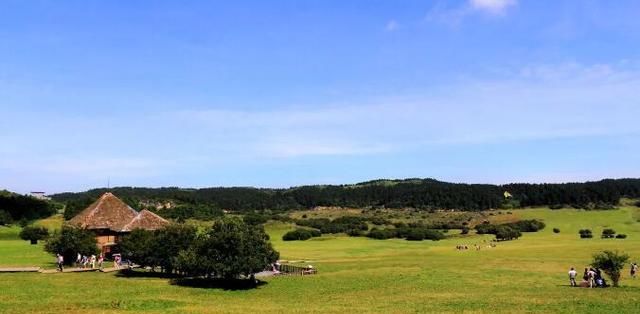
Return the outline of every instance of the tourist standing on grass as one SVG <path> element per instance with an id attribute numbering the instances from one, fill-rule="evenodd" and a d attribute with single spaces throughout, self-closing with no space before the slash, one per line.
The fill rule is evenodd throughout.
<path id="1" fill-rule="evenodd" d="M 58 270 L 61 272 L 63 272 L 63 267 L 64 259 L 63 255 L 59 254 L 57 254 L 57 262 Z"/>
<path id="2" fill-rule="evenodd" d="M 78 253 L 76 259 L 75 264 L 77 268 L 80 268 L 81 263 L 82 259 L 82 257 L 80 253 Z"/>
<path id="3" fill-rule="evenodd" d="M 630 275 L 631 277 L 635 279 L 637 275 L 638 267 L 637 263 L 635 262 L 631 264 Z"/>
<path id="4" fill-rule="evenodd" d="M 572 266 L 570 270 L 568 273 L 570 281 L 570 285 L 573 287 L 576 287 L 577 285 L 576 280 L 577 272 Z"/>
<path id="5" fill-rule="evenodd" d="M 90 258 L 91 269 L 95 269 L 96 265 L 96 257 L 93 253 Z"/>
<path id="6" fill-rule="evenodd" d="M 593 268 L 590 268 L 587 273 L 587 275 L 590 289 L 595 287 L 595 281 L 596 273 Z"/>
<path id="7" fill-rule="evenodd" d="M 98 258 L 98 266 L 101 271 L 103 269 L 104 255 L 105 254 L 101 253 Z"/>

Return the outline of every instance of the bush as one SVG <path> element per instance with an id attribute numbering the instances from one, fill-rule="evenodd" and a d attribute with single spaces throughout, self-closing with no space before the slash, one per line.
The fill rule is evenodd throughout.
<path id="1" fill-rule="evenodd" d="M 47 228 L 43 227 L 29 226 L 25 226 L 21 231 L 19 235 L 21 239 L 25 240 L 29 240 L 32 244 L 37 244 L 38 240 L 41 240 L 45 239 L 49 237 L 49 232 Z"/>
<path id="2" fill-rule="evenodd" d="M 470 230 L 469 228 L 465 226 L 465 227 L 462 228 L 461 234 L 464 235 L 468 234 Z"/>
<path id="3" fill-rule="evenodd" d="M 283 241 L 286 241 L 307 240 L 313 237 L 317 237 L 321 235 L 320 231 L 316 230 L 300 229 L 295 229 L 297 230 L 290 231 L 283 235 Z"/>
<path id="4" fill-rule="evenodd" d="M 366 236 L 373 239 L 377 239 L 381 240 L 395 238 L 397 234 L 394 229 L 381 229 L 373 228 Z"/>
<path id="5" fill-rule="evenodd" d="M 507 225 L 501 225 L 496 228 L 496 232 L 495 235 L 497 240 L 500 241 L 504 241 L 516 239 L 520 237 L 522 233 L 518 230 L 514 228 Z"/>
<path id="6" fill-rule="evenodd" d="M 593 257 L 592 266 L 600 269 L 604 272 L 610 277 L 614 287 L 618 287 L 618 285 L 621 275 L 621 271 L 629 259 L 629 255 L 621 254 L 617 252 L 608 251 L 604 251 L 601 253 L 595 254 Z"/>
<path id="7" fill-rule="evenodd" d="M 63 226 L 61 230 L 54 232 L 52 236 L 47 241 L 45 245 L 45 250 L 52 254 L 59 254 L 63 255 L 65 264 L 70 265 L 78 253 L 85 255 L 98 254 L 98 248 L 94 233 L 88 230 L 84 229 L 67 226 Z"/>
<path id="8" fill-rule="evenodd" d="M 611 229 L 604 229 L 602 232 L 601 238 L 614 238 L 616 233 L 615 230 Z"/>
<path id="9" fill-rule="evenodd" d="M 248 214 L 243 217 L 243 221 L 247 224 L 252 225 L 260 225 L 265 223 L 268 221 L 268 217 L 255 213 L 251 213 L 249 214 Z"/>
<path id="10" fill-rule="evenodd" d="M 640 201 L 637 201 L 635 204 L 636 207 L 640 207 Z"/>
<path id="11" fill-rule="evenodd" d="M 13 220 L 11 216 L 7 211 L 1 210 L 0 211 L 0 225 L 9 225 L 13 223 Z"/>
<path id="12" fill-rule="evenodd" d="M 557 234 L 558 233 L 560 233 L 560 229 L 558 228 L 553 228 L 553 232 Z"/>
<path id="13" fill-rule="evenodd" d="M 579 231 L 580 237 L 581 238 L 591 238 L 593 237 L 592 232 L 590 229 L 582 229 Z"/>
<path id="14" fill-rule="evenodd" d="M 617 234 L 615 238 L 618 239 L 626 239 L 627 237 L 627 235 L 625 234 Z"/>

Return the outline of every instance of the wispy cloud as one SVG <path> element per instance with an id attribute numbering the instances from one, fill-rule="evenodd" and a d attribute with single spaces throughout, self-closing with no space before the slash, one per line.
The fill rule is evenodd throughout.
<path id="1" fill-rule="evenodd" d="M 468 4 L 472 9 L 484 12 L 486 13 L 498 15 L 503 14 L 511 7 L 515 6 L 518 2 L 515 0 L 470 0 Z"/>
<path id="2" fill-rule="evenodd" d="M 440 1 L 435 4 L 428 12 L 426 18 L 427 21 L 433 21 L 452 26 L 459 26 L 466 17 L 476 14 L 480 14 L 497 17 L 506 15 L 509 9 L 517 5 L 517 0 L 468 0 L 462 4 L 454 7 L 452 7 L 449 3 Z"/>
<path id="3" fill-rule="evenodd" d="M 640 111 L 637 101 L 637 92 L 640 88 L 640 67 L 637 63 L 627 61 L 619 63 L 586 65 L 575 63 L 530 66 L 504 70 L 502 78 L 490 79 L 466 79 L 441 88 L 428 90 L 428 94 L 395 96 L 349 104 L 316 106 L 286 106 L 267 110 L 189 109 L 148 114 L 119 114 L 103 117 L 61 117 L 52 113 L 20 116 L 13 113 L 0 128 L 6 150 L 0 156 L 0 174 L 28 177 L 35 181 L 55 178 L 78 182 L 103 182 L 106 177 L 141 178 L 214 168 L 232 167 L 270 160 L 276 162 L 335 156 L 384 156 L 390 154 L 412 154 L 433 148 L 533 141 L 567 138 L 584 138 L 640 134 L 640 126 L 637 122 Z M 29 125 L 39 125 L 51 132 L 32 131 Z"/>
<path id="4" fill-rule="evenodd" d="M 385 30 L 389 32 L 393 32 L 399 29 L 400 28 L 400 24 L 395 20 L 391 19 L 393 20 L 389 20 L 385 26 Z"/>

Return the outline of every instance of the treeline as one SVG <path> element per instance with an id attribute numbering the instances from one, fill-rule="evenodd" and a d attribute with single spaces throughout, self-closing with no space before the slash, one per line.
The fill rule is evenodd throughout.
<path id="1" fill-rule="evenodd" d="M 21 195 L 5 191 L 0 191 L 0 225 L 5 225 L 24 220 L 31 220 L 43 218 L 50 216 L 56 212 L 56 208 L 53 203 L 43 200 L 37 199 L 33 197 Z"/>
<path id="2" fill-rule="evenodd" d="M 163 214 L 171 218 L 212 217 L 219 215 L 224 210 L 244 212 L 269 211 L 273 212 L 312 208 L 318 206 L 391 208 L 444 209 L 453 209 L 469 211 L 477 211 L 495 208 L 515 208 L 531 206 L 568 206 L 580 208 L 608 208 L 618 204 L 621 197 L 640 197 L 640 179 L 609 179 L 595 182 L 554 184 L 514 184 L 502 185 L 446 183 L 431 179 L 409 179 L 407 180 L 379 180 L 350 185 L 328 185 L 304 186 L 285 189 L 264 189 L 244 187 L 222 188 L 184 189 L 175 187 L 163 188 L 143 188 L 121 187 L 110 189 L 96 189 L 80 193 L 64 193 L 51 196 L 56 200 L 70 204 L 86 203 L 97 198 L 106 191 L 112 192 L 136 209 L 149 206 L 149 202 L 172 202 L 171 208 L 163 208 Z M 509 192 L 513 197 L 505 199 L 504 192 Z M 75 210 L 81 206 L 68 206 Z"/>

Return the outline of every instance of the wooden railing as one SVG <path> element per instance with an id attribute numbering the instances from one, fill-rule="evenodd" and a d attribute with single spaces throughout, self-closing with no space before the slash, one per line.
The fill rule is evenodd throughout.
<path id="1" fill-rule="evenodd" d="M 315 268 L 311 268 L 298 266 L 284 264 L 280 264 L 278 268 L 279 271 L 284 274 L 303 275 L 317 274 L 317 270 Z"/>

